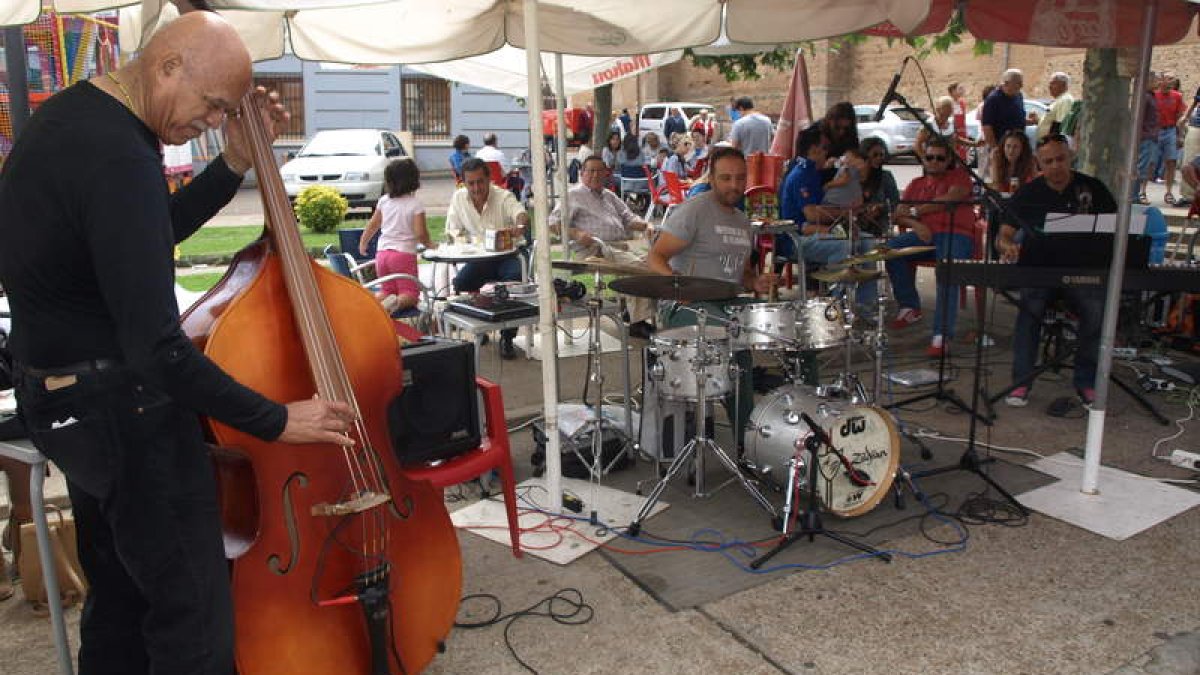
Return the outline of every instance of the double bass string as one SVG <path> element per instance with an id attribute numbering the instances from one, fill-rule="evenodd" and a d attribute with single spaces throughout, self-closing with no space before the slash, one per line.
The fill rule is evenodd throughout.
<path id="1" fill-rule="evenodd" d="M 316 310 L 322 307 L 319 292 L 290 207 L 280 181 L 260 180 L 264 204 L 275 234 L 274 239 L 282 259 L 289 260 L 294 264 L 283 266 L 284 275 L 303 344 L 308 355 L 318 395 L 328 400 L 340 400 L 350 404 L 355 414 L 354 434 L 358 436 L 358 448 L 350 444 L 342 446 L 343 460 L 347 467 L 355 496 L 362 496 L 369 492 L 387 494 L 379 461 L 363 424 L 361 410 L 352 388 L 327 315 Z M 378 580 L 382 570 L 378 562 L 387 546 L 388 534 L 383 511 L 374 505 L 371 514 L 360 514 L 361 542 L 365 549 L 361 554 L 372 563 L 365 571 L 372 580 Z M 266 129 L 259 114 L 242 115 L 242 120 L 251 140 L 257 166 L 273 166 Z M 256 93 L 250 92 L 242 100 L 244 110 L 257 111 Z"/>

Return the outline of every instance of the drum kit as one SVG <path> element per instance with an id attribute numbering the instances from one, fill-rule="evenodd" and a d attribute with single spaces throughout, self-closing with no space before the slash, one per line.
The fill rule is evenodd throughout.
<path id="1" fill-rule="evenodd" d="M 711 454 L 733 475 L 725 484 L 737 481 L 772 518 L 773 525 L 784 534 L 826 534 L 816 518 L 817 499 L 825 511 L 847 518 L 868 512 L 887 496 L 898 473 L 900 444 L 897 426 L 890 414 L 874 404 L 881 389 L 883 353 L 887 340 L 883 330 L 885 296 L 880 294 L 873 329 L 856 330 L 852 293 L 790 301 L 734 304 L 740 288 L 735 284 L 713 279 L 684 276 L 650 275 L 633 266 L 577 262 L 577 268 L 619 275 L 607 287 L 622 294 L 676 302 L 676 311 L 693 313 L 696 325 L 661 330 L 651 337 L 644 380 L 660 400 L 695 405 L 695 426 L 687 443 L 678 450 L 628 528 L 634 537 L 670 482 L 692 462 L 695 496 L 704 496 L 704 454 Z M 741 373 L 734 354 L 743 350 L 776 355 L 788 382 L 769 393 L 752 409 L 741 440 L 745 452 L 734 458 L 719 446 L 705 423 L 711 402 L 742 394 L 737 386 Z M 847 260 L 837 268 L 813 273 L 814 278 L 845 287 L 879 278 L 883 273 L 857 266 L 925 252 L 933 247 L 911 247 L 904 249 L 880 248 Z M 845 367 L 830 384 L 804 383 L 801 364 L 806 353 L 843 349 Z M 850 368 L 854 344 L 874 345 L 875 386 L 869 391 Z M 783 494 L 783 507 L 779 512 L 758 485 Z M 688 303 L 722 304 L 725 317 Z M 811 496 L 809 506 L 803 509 L 796 498 L 804 490 Z M 867 551 L 862 545 L 847 540 L 847 544 Z M 802 511 L 805 520 L 795 525 Z"/>

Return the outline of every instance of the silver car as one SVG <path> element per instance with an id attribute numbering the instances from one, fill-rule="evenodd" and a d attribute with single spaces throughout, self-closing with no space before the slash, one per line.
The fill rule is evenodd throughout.
<path id="1" fill-rule="evenodd" d="M 894 107 L 886 109 L 883 118 L 878 122 L 873 121 L 878 107 L 874 105 L 855 105 L 858 135 L 860 140 L 872 137 L 880 138 L 885 145 L 889 156 L 896 156 L 913 152 L 917 135 L 921 127 L 921 121 L 906 109 Z M 917 113 L 924 116 L 925 112 L 917 107 Z"/>
<path id="2" fill-rule="evenodd" d="M 979 107 L 967 112 L 966 119 L 967 136 L 974 140 L 982 139 L 982 127 L 978 118 Z M 1032 113 L 1040 120 L 1046 115 L 1048 108 L 1046 103 L 1036 100 L 1024 98 L 1024 108 L 1027 116 Z M 1025 130 L 1031 146 L 1036 146 L 1036 124 L 1028 124 Z M 968 159 L 972 167 L 977 164 L 975 157 L 975 149 L 971 148 Z"/>

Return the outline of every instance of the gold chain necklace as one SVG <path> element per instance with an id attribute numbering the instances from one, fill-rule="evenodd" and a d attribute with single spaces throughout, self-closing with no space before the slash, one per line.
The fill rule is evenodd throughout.
<path id="1" fill-rule="evenodd" d="M 128 91 L 122 82 L 118 79 L 114 73 L 110 71 L 105 75 L 117 86 L 124 98 L 126 103 L 130 110 L 132 112 L 136 115 L 135 107 L 131 97 Z"/>

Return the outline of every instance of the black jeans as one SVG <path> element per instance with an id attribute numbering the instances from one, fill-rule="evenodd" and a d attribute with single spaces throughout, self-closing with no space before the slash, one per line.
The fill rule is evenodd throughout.
<path id="1" fill-rule="evenodd" d="M 18 368 L 16 390 L 20 408 L 34 444 L 65 473 L 76 522 L 80 560 L 90 587 L 81 615 L 80 675 L 188 674 L 229 675 L 234 672 L 232 604 L 213 473 L 196 415 L 175 405 L 168 397 L 140 384 L 130 372 L 119 367 L 75 376 L 75 383 L 49 391 L 45 379 Z"/>

